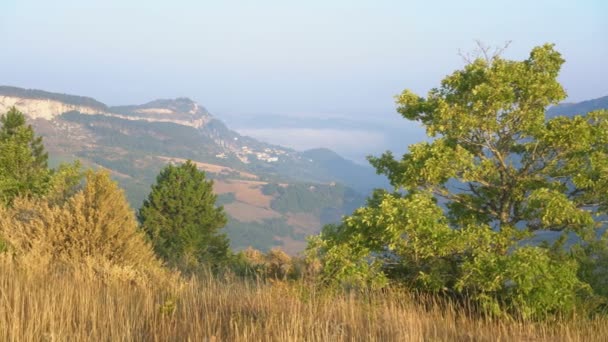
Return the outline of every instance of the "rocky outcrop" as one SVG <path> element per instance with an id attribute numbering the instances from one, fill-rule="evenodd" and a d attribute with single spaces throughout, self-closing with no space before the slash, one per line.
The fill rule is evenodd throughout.
<path id="1" fill-rule="evenodd" d="M 75 104 L 69 95 L 56 94 L 39 91 L 33 91 L 11 87 L 0 87 L 0 113 L 4 113 L 14 106 L 32 119 L 39 119 L 52 120 L 63 113 L 75 111 L 84 114 L 110 116 L 128 120 L 154 122 L 168 122 L 198 128 L 202 127 L 213 118 L 205 109 L 189 99 L 183 98 L 172 100 L 158 100 L 140 106 L 108 107 L 102 104 L 91 106 Z M 62 96 L 66 97 L 66 101 L 61 101 Z M 32 92 L 36 96 L 29 96 Z M 11 90 L 3 92 L 3 89 Z"/>
<path id="2" fill-rule="evenodd" d="M 34 99 L 0 95 L 0 113 L 4 113 L 14 106 L 29 117 L 33 119 L 42 119 L 51 120 L 60 115 L 66 112 L 75 111 L 85 114 L 102 114 L 107 115 L 107 113 L 95 108 L 64 103 L 56 100 L 46 99 Z"/>

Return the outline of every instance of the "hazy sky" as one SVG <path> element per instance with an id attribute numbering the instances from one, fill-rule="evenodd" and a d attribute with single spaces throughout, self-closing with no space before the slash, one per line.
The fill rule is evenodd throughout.
<path id="1" fill-rule="evenodd" d="M 530 1 L 414 1 L 350 0 L 265 1 L 109 0 L 0 0 L 0 84 L 91 96 L 110 105 L 141 103 L 157 98 L 188 96 L 200 102 L 216 115 L 252 115 L 270 113 L 297 116 L 329 116 L 384 120 L 395 117 L 393 96 L 406 87 L 423 94 L 447 74 L 462 66 L 463 61 L 457 52 L 474 50 L 476 38 L 493 46 L 512 40 L 507 57 L 523 59 L 533 46 L 552 41 L 567 60 L 560 78 L 573 101 L 608 95 L 608 1 Z"/>

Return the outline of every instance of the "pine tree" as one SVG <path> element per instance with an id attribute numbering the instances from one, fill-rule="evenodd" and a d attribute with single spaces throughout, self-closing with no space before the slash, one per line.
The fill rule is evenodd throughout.
<path id="1" fill-rule="evenodd" d="M 202 263 L 216 264 L 225 259 L 228 253 L 228 240 L 225 234 L 217 232 L 228 222 L 222 206 L 216 207 L 217 196 L 212 192 L 213 182 L 206 179 L 204 171 L 199 171 L 193 163 L 189 161 L 179 166 L 168 165 L 160 172 L 149 196 L 140 210 L 138 216 L 143 229 L 150 238 L 158 255 L 167 261 L 171 266 L 177 266 L 186 271 L 191 270 Z"/>
<path id="2" fill-rule="evenodd" d="M 25 118 L 22 113 L 18 111 L 15 107 L 11 107 L 8 112 L 0 117 L 0 123 L 3 125 L 0 129 L 0 139 L 4 140 L 11 136 L 16 134 L 20 127 L 26 127 L 26 122 Z"/>
<path id="3" fill-rule="evenodd" d="M 8 112 L 0 117 L 0 202 L 9 203 L 18 195 L 42 195 L 49 189 L 50 173 L 48 167 L 48 155 L 45 151 L 41 137 L 36 137 L 33 128 L 27 124 L 24 115 L 13 106 Z"/>

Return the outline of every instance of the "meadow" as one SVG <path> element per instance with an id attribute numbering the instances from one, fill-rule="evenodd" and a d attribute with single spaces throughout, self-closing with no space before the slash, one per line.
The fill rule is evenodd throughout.
<path id="1" fill-rule="evenodd" d="M 32 267 L 23 267 L 4 256 L 0 268 L 0 340 L 5 341 L 600 341 L 608 336 L 608 321 L 605 317 L 596 319 L 574 318 L 539 323 L 483 317 L 469 313 L 463 308 L 429 296 L 417 296 L 400 288 L 374 293 L 332 293 L 317 290 L 314 286 L 303 281 L 253 281 L 230 275 L 214 276 L 209 273 L 187 279 L 173 277 L 165 282 L 142 285 L 107 277 L 103 279 L 84 267 L 77 271 L 54 267 L 32 273 Z"/>

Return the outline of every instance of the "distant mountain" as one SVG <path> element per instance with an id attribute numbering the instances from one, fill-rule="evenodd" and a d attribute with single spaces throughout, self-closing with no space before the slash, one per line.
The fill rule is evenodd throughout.
<path id="1" fill-rule="evenodd" d="M 366 168 L 353 168 L 352 162 L 343 158 L 339 155 L 331 150 L 324 148 L 320 148 L 318 149 L 313 149 L 302 152 L 302 156 L 316 162 L 324 166 L 324 171 L 326 172 L 328 179 L 339 179 L 346 184 L 366 184 L 370 178 L 370 169 Z"/>
<path id="2" fill-rule="evenodd" d="M 582 115 L 595 110 L 602 109 L 608 109 L 608 95 L 600 98 L 584 101 L 576 103 L 563 103 L 549 108 L 546 113 L 547 118 L 552 118 L 556 116 L 570 116 L 578 114 Z"/>
<path id="3" fill-rule="evenodd" d="M 41 134 L 54 162 L 80 159 L 86 166 L 110 168 L 114 177 L 125 189 L 129 199 L 135 208 L 140 206 L 161 168 L 168 163 L 182 162 L 191 159 L 215 181 L 214 187 L 231 218 L 227 229 L 235 248 L 242 248 L 251 245 L 262 250 L 279 245 L 292 252 L 303 249 L 305 236 L 318 232 L 323 224 L 334 222 L 364 202 L 364 195 L 372 188 L 387 184 L 372 169 L 352 162 L 327 149 L 321 149 L 302 152 L 262 142 L 235 132 L 209 113 L 204 107 L 187 98 L 155 100 L 142 105 L 108 106 L 91 98 L 10 87 L 0 87 L 0 114 L 15 106 L 27 115 L 37 131 Z M 278 191 L 268 192 L 268 187 L 274 187 Z"/>
<path id="4" fill-rule="evenodd" d="M 92 98 L 65 94 L 53 93 L 40 90 L 30 89 L 26 89 L 8 86 L 0 86 L 0 96 L 7 98 L 39 100 L 46 100 L 57 101 L 69 105 L 79 106 L 96 109 L 102 111 L 107 111 L 108 107 L 104 104 Z"/>

